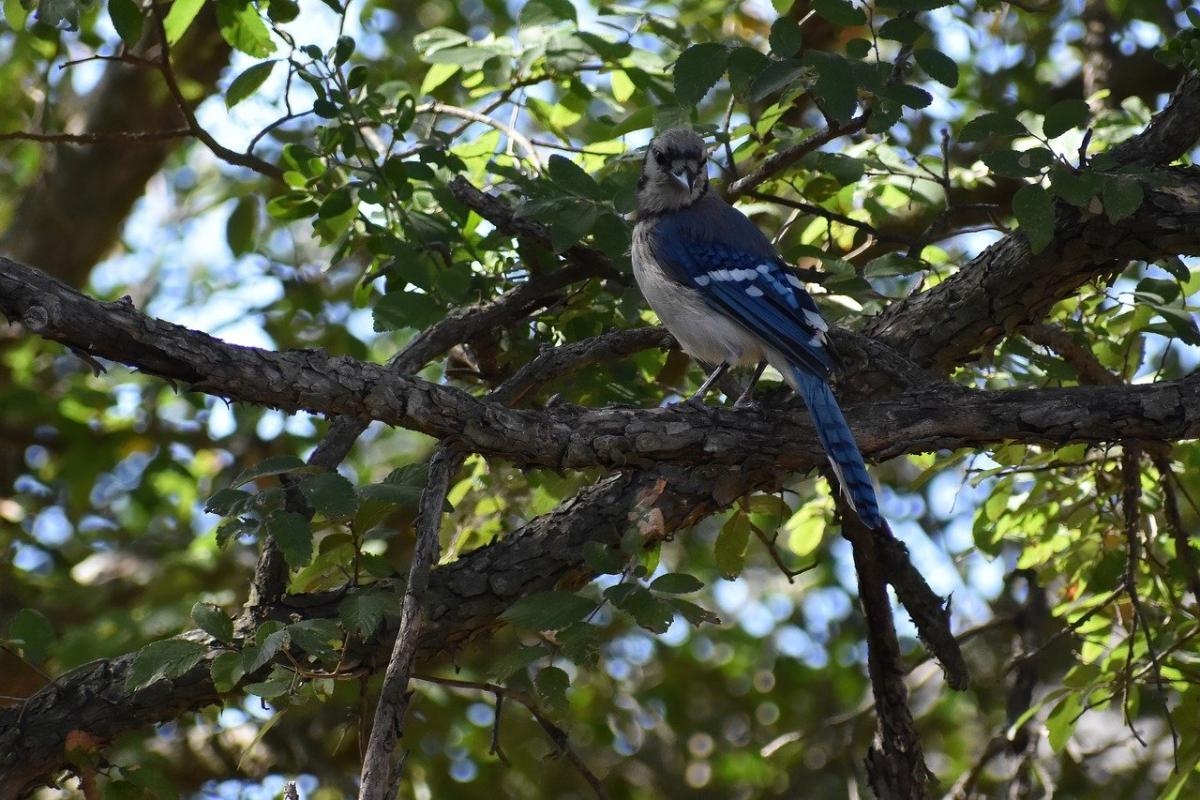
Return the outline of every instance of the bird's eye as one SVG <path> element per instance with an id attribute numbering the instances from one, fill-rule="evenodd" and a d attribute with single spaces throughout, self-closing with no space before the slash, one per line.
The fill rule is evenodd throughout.
<path id="1" fill-rule="evenodd" d="M 656 162 L 660 166 L 666 167 L 668 161 L 666 155 L 661 151 L 656 150 L 653 154 Z"/>

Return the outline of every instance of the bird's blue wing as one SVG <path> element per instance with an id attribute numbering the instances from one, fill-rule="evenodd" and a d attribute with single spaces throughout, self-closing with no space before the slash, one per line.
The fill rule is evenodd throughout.
<path id="1" fill-rule="evenodd" d="M 827 325 L 799 279 L 789 272 L 777 255 L 763 253 L 761 247 L 744 247 L 715 240 L 708 231 L 703 235 L 691 224 L 672 224 L 672 220 L 664 220 L 654 227 L 652 246 L 657 260 L 675 279 L 698 292 L 712 308 L 733 319 L 795 363 L 825 378 L 835 363 L 827 347 Z"/>

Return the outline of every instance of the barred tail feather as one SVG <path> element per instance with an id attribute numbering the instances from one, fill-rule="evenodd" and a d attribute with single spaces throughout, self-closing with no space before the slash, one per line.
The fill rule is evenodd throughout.
<path id="1" fill-rule="evenodd" d="M 818 437 L 840 482 L 843 492 L 865 525 L 872 529 L 880 529 L 883 523 L 879 510 L 873 483 L 867 471 L 863 458 L 841 410 L 828 384 L 819 377 L 797 367 L 791 367 L 789 371 L 793 380 L 789 381 L 805 401 L 815 426 Z"/>

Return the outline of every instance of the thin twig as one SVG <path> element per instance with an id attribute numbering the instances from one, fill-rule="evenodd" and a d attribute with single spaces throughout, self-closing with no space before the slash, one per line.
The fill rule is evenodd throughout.
<path id="1" fill-rule="evenodd" d="M 534 699 L 525 692 L 508 688 L 498 684 L 417 674 L 413 678 L 422 681 L 462 689 L 467 689 L 491 693 L 496 697 L 497 717 L 499 713 L 501 700 L 505 698 L 511 699 L 526 707 L 558 750 L 575 768 L 588 783 L 599 800 L 606 800 L 608 796 L 600 780 L 571 746 L 565 731 L 545 716 Z"/>
<path id="2" fill-rule="evenodd" d="M 794 583 L 795 578 L 817 567 L 820 563 L 819 559 L 804 567 L 797 569 L 789 569 L 784 562 L 777 544 L 778 536 L 778 529 L 770 537 L 757 525 L 751 522 L 750 527 L 765 548 L 777 567 L 788 580 L 789 584 Z"/>
<path id="3" fill-rule="evenodd" d="M 179 86 L 170 59 L 170 50 L 164 23 L 163 11 L 158 3 L 150 3 L 151 9 L 160 39 L 161 51 L 158 67 L 169 92 L 174 99 L 189 128 L 192 135 L 206 145 L 217 158 L 230 164 L 243 167 L 278 181 L 282 181 L 283 171 L 276 166 L 247 153 L 239 153 L 222 145 L 200 125 L 194 111 Z"/>
<path id="4" fill-rule="evenodd" d="M 144 131 L 92 132 L 75 134 L 62 132 L 48 133 L 21 131 L 0 134 L 0 141 L 29 141 L 58 144 L 87 145 L 101 144 L 117 142 L 124 143 L 153 142 L 188 137 L 194 135 L 190 128 L 156 131 Z"/>
<path id="5" fill-rule="evenodd" d="M 1177 478 L 1173 471 L 1170 458 L 1161 454 L 1153 454 L 1152 461 L 1159 474 L 1163 494 L 1164 510 L 1168 528 L 1175 546 L 1176 554 L 1185 572 L 1185 578 L 1192 593 L 1194 602 L 1200 604 L 1200 572 L 1197 568 L 1194 552 L 1182 519 L 1176 485 Z"/>
<path id="6" fill-rule="evenodd" d="M 457 117 L 468 121 L 483 124 L 501 132 L 524 150 L 537 171 L 542 172 L 544 168 L 537 149 L 531 140 L 512 126 L 485 114 L 436 101 L 421 105 L 416 108 L 417 113 L 431 113 Z"/>
<path id="7" fill-rule="evenodd" d="M 1176 772 L 1180 768 L 1178 755 L 1179 737 L 1167 699 L 1150 626 L 1138 592 L 1136 581 L 1136 570 L 1140 557 L 1141 516 L 1139 506 L 1141 494 L 1140 475 L 1140 449 L 1135 442 L 1126 441 L 1123 448 L 1121 470 L 1123 486 L 1122 503 L 1124 516 L 1127 556 L 1125 576 L 1125 585 L 1134 613 L 1134 628 L 1140 623 L 1146 643 L 1147 653 L 1154 670 L 1155 685 L 1172 740 L 1172 751 Z M 1126 710 L 1127 722 L 1136 739 L 1141 740 Z M 1134 648 L 1133 632 L 1128 645 L 1131 660 Z"/>
<path id="8" fill-rule="evenodd" d="M 916 242 L 908 237 L 882 232 L 869 223 L 858 220 L 842 214 L 805 201 L 754 191 L 749 191 L 744 194 L 750 198 L 772 203 L 801 211 L 808 214 L 821 217 L 827 220 L 860 230 L 881 241 L 889 241 L 911 245 Z"/>

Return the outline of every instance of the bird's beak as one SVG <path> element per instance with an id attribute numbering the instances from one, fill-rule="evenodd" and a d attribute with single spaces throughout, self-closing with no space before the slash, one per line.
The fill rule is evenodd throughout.
<path id="1" fill-rule="evenodd" d="M 685 167 L 680 170 L 671 173 L 680 186 L 690 193 L 693 189 L 697 176 L 697 172 Z"/>

